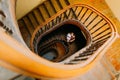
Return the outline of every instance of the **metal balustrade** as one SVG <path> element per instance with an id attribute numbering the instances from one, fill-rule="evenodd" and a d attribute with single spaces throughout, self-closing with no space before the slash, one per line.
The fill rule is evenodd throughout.
<path id="1" fill-rule="evenodd" d="M 1 10 L 0 11 L 0 17 L 1 15 L 0 22 L 0 27 L 2 27 L 5 31 L 7 33 L 12 34 L 13 33 L 11 29 L 5 25 L 2 19 L 7 18 L 6 17 L 5 13 Z M 4 18 L 2 18 L 2 17 L 3 17 Z"/>
<path id="2" fill-rule="evenodd" d="M 95 54 L 97 50 L 105 44 L 105 42 L 109 40 L 112 35 L 112 31 L 113 33 L 114 31 L 112 27 L 112 25 L 106 17 L 93 8 L 89 6 L 83 4 L 79 5 L 70 6 L 66 8 L 62 11 L 55 15 L 54 18 L 53 18 L 46 23 L 42 25 L 37 28 L 36 29 L 33 34 L 31 44 L 33 51 L 38 52 L 36 51 L 35 51 L 37 46 L 37 43 L 40 41 L 38 40 L 41 35 L 46 33 L 47 32 L 51 29 L 53 29 L 58 25 L 63 22 L 67 20 L 75 20 L 80 23 L 84 25 L 83 26 L 82 28 L 86 28 L 87 30 L 90 34 L 90 36 L 84 36 L 88 39 L 87 40 L 90 38 L 91 38 L 91 42 L 82 49 L 78 50 L 77 53 L 73 53 L 73 55 L 71 55 L 65 59 L 62 61 L 61 62 L 61 63 L 68 64 L 78 64 L 82 62 L 84 62 L 90 58 L 91 56 Z M 58 34 L 57 36 L 59 38 L 60 38 Z M 82 32 L 85 34 L 85 31 Z M 49 41 L 48 39 L 48 43 L 49 45 Z M 73 57 L 71 58 L 70 56 L 71 56 Z M 45 47 L 44 45 L 43 47 Z"/>

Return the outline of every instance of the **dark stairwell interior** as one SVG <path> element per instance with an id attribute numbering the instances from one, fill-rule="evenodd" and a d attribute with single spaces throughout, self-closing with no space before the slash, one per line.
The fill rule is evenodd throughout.
<path id="1" fill-rule="evenodd" d="M 64 22 L 54 27 L 54 28 L 47 31 L 40 35 L 38 39 L 37 49 L 36 53 L 39 53 L 37 54 L 49 60 L 55 61 L 56 62 L 60 61 L 73 54 L 79 50 L 86 46 L 87 42 L 86 37 L 83 33 L 79 27 L 80 26 L 77 26 L 73 24 L 72 25 L 72 21 L 69 22 L 68 20 L 69 24 L 64 24 Z"/>

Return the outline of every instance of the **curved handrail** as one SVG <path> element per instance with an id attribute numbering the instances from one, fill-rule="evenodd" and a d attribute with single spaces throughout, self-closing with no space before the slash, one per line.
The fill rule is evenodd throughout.
<path id="1" fill-rule="evenodd" d="M 60 14 L 69 8 L 76 5 L 80 6 L 84 6 L 88 7 L 97 13 L 101 15 L 100 16 L 104 17 L 104 18 L 109 24 L 109 25 L 112 29 L 112 35 L 110 39 L 106 42 L 105 43 L 97 52 L 96 50 L 96 55 L 95 55 L 90 59 L 92 60 L 88 60 L 83 64 L 68 65 L 56 63 L 51 62 L 44 59 L 38 56 L 31 51 L 13 38 L 5 33 L 1 31 L 0 30 L 0 34 L 3 34 L 0 37 L 0 61 L 7 64 L 7 65 L 1 63 L 1 65 L 7 67 L 11 69 L 19 72 L 25 74 L 39 78 L 43 77 L 58 78 L 63 78 L 72 77 L 86 73 L 88 70 L 92 69 L 92 68 L 100 59 L 105 52 L 104 50 L 107 49 L 107 48 L 109 44 L 110 46 L 109 41 L 114 41 L 115 37 L 116 39 L 116 35 L 115 33 L 117 32 L 114 25 L 112 24 L 110 20 L 98 11 L 91 7 L 87 5 L 81 4 L 76 4 L 67 7 L 63 10 L 62 10 L 57 14 L 47 21 L 48 22 L 43 23 L 43 25 L 49 22 L 53 19 L 59 14 Z M 37 31 L 39 28 L 34 31 L 37 32 Z M 34 32 L 33 37 L 35 34 Z M 103 47 L 104 49 L 102 52 Z M 10 2 L 9 4 L 11 4 Z"/>
<path id="2" fill-rule="evenodd" d="M 58 25 L 56 23 L 52 22 L 54 19 L 57 20 L 58 16 L 59 17 L 61 18 L 61 14 L 62 15 L 68 10 L 72 9 L 73 11 L 73 8 L 77 8 L 82 7 L 82 9 L 85 8 L 87 8 L 87 10 L 91 10 L 93 15 L 93 13 L 97 14 L 97 18 L 99 16 L 103 18 L 99 21 L 105 20 L 104 21 L 106 22 L 104 24 L 106 25 L 107 22 L 108 28 L 107 26 L 105 30 L 103 30 L 103 34 L 104 32 L 105 31 L 109 29 L 111 31 L 107 33 L 109 35 L 110 33 L 110 37 L 109 41 L 108 39 L 106 43 L 110 41 L 114 35 L 112 35 L 115 31 L 116 33 L 116 29 L 112 26 L 114 26 L 109 19 L 102 14 L 98 11 L 92 7 L 89 6 L 84 4 L 75 4 L 70 6 L 69 6 L 59 12 L 54 16 L 41 25 L 36 28 L 32 36 L 31 43 L 32 50 L 34 51 L 34 45 L 32 44 L 36 43 L 36 41 L 37 37 L 41 35 L 43 31 L 40 31 L 42 27 L 50 27 L 48 26 L 44 26 L 46 25 L 50 25 L 48 24 L 53 23 L 55 24 L 51 26 Z M 74 54 L 72 56 L 68 57 L 69 58 L 61 63 L 71 63 L 70 61 L 73 59 L 74 60 L 76 59 L 74 58 L 84 51 L 84 49 L 86 49 L 88 48 L 84 48 Z M 93 60 L 95 56 L 97 56 L 100 50 L 98 50 L 98 52 L 95 50 L 96 51 L 94 55 L 87 61 L 83 63 L 83 65 L 82 64 L 81 62 L 82 67 L 83 66 L 84 66 L 89 63 Z M 98 42 L 97 41 L 99 42 L 100 41 L 96 39 L 96 40 L 93 40 L 93 45 Z M 88 29 L 88 31 L 90 31 L 92 30 L 88 28 L 88 23 L 86 26 L 84 23 L 83 21 L 83 23 Z M 102 25 L 103 26 L 98 26 L 98 30 L 101 29 L 99 27 L 103 27 L 101 28 L 105 27 Z M 79 62 L 75 61 L 77 62 L 74 61 L 73 64 L 74 62 L 77 63 Z M 69 19 L 69 15 L 67 18 Z M 78 20 L 80 19 L 75 19 L 77 20 Z M 93 25 L 96 26 L 96 24 Z M 91 36 L 94 37 L 94 36 L 95 35 Z M 101 46 L 102 48 L 104 47 L 102 46 Z M 91 34 L 93 33 L 92 31 Z M 73 14 L 75 14 L 74 12 Z M 72 18 L 74 19 L 76 18 Z M 58 21 L 54 21 L 56 22 Z M 98 21 L 97 23 L 99 23 Z M 91 21 L 92 23 L 92 20 Z"/>

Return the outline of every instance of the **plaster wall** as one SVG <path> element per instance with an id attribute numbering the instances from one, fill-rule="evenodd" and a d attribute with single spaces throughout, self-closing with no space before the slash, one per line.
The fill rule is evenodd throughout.
<path id="1" fill-rule="evenodd" d="M 16 7 L 16 18 L 19 19 L 29 12 L 30 11 L 35 7 L 44 1 L 46 0 L 17 0 Z"/>
<path id="2" fill-rule="evenodd" d="M 120 21 L 120 0 L 105 0 L 108 5 L 112 11 L 119 21 Z"/>

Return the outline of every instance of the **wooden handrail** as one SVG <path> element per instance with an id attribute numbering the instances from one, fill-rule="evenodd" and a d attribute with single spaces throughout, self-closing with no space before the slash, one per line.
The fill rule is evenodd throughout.
<path id="1" fill-rule="evenodd" d="M 0 65 L 8 68 L 19 72 L 23 74 L 29 75 L 33 77 L 40 78 L 49 78 L 53 80 L 56 79 L 60 78 L 62 79 L 74 77 L 82 75 L 87 75 L 89 74 L 85 74 L 89 71 L 93 71 L 91 70 L 96 69 L 96 67 L 95 65 L 100 62 L 101 59 L 105 53 L 106 49 L 111 45 L 109 42 L 109 41 L 114 42 L 114 41 L 116 38 L 117 29 L 116 31 L 115 27 L 111 21 L 101 13 L 92 7 L 88 6 L 89 5 L 79 4 L 74 4 L 76 5 L 71 5 L 67 7 L 59 12 L 54 16 L 49 19 L 44 23 L 37 28 L 34 32 L 32 39 L 32 41 L 33 41 L 36 34 L 39 29 L 46 24 L 55 18 L 66 10 L 72 7 L 77 6 L 84 6 L 88 8 L 96 13 L 104 19 L 105 19 L 106 23 L 107 21 L 112 31 L 112 35 L 108 41 L 99 49 L 97 50 L 95 55 L 84 63 L 84 64 L 66 65 L 64 64 L 54 63 L 46 60 L 40 57 L 34 53 L 17 41 L 9 35 L 4 32 L 0 30 L 0 34 L 3 34 L 1 35 L 0 36 L 0 61 L 3 61 L 1 62 L 6 63 L 6 65 L 1 63 L 0 64 Z M 10 2 L 9 0 L 9 5 L 13 5 Z M 11 14 L 13 14 L 12 11 Z M 103 49 L 104 47 L 104 51 Z"/>

